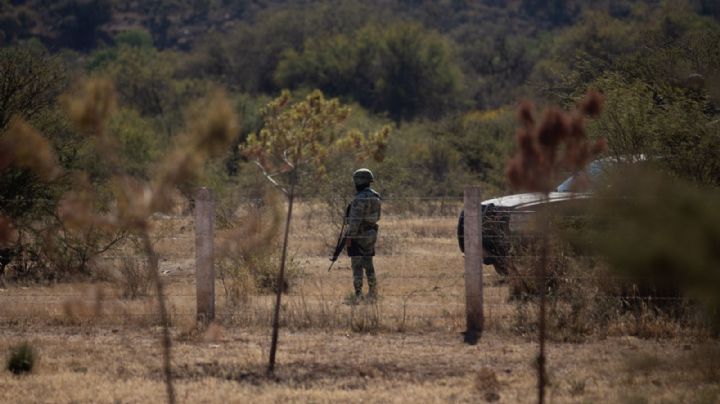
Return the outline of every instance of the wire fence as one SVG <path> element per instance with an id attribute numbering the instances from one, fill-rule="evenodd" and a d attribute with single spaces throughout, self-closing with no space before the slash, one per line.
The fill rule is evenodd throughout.
<path id="1" fill-rule="evenodd" d="M 329 273 L 329 259 L 342 217 L 333 214 L 338 202 L 346 202 L 348 197 L 327 201 L 305 200 L 300 203 L 292 223 L 289 247 L 289 271 L 286 285 L 275 285 L 272 278 L 277 265 L 277 248 L 257 248 L 257 254 L 245 252 L 241 257 L 215 255 L 217 318 L 237 326 L 270 324 L 273 288 L 282 287 L 285 293 L 283 311 L 284 324 L 291 326 L 307 325 L 352 327 L 358 316 L 382 329 L 433 328 L 463 330 L 468 299 L 482 299 L 487 323 L 501 328 L 518 322 L 518 310 L 534 307 L 538 285 L 546 284 L 550 304 L 558 311 L 568 311 L 567 315 L 591 314 L 589 322 L 597 310 L 638 313 L 631 308 L 647 304 L 686 306 L 693 303 L 681 295 L 660 290 L 644 291 L 641 284 L 664 281 L 661 276 L 632 276 L 597 270 L 603 258 L 596 254 L 558 250 L 551 252 L 554 267 L 542 282 L 533 269 L 541 254 L 522 243 L 532 244 L 535 232 L 510 228 L 509 218 L 483 216 L 483 243 L 505 242 L 514 247 L 505 254 L 493 254 L 494 259 L 513 263 L 516 271 L 500 274 L 489 264 L 482 269 L 482 295 L 467 291 L 463 255 L 458 246 L 458 218 L 465 200 L 455 197 L 392 197 L 384 199 L 374 263 L 380 295 L 360 301 L 353 300 L 353 277 L 348 258 L 344 254 Z M 0 291 L 0 306 L 15 308 L 0 315 L 4 321 L 34 314 L 59 318 L 73 316 L 73 305 L 101 306 L 90 313 L 112 322 L 112 318 L 158 317 L 145 290 L 139 290 L 137 299 L 121 289 L 133 286 L 125 267 L 128 260 L 142 262 L 145 258 L 125 242 L 93 258 L 94 265 L 108 272 L 116 282 L 101 293 L 65 286 L 19 288 L 10 286 Z M 172 318 L 191 320 L 197 316 L 196 293 L 197 238 L 195 218 L 190 212 L 154 216 L 152 238 L 158 257 L 160 273 L 167 285 L 166 298 L 170 304 Z M 234 222 L 242 226 L 244 221 L 261 220 L 258 212 L 241 208 L 246 205 L 263 205 L 262 199 L 237 199 L 238 212 Z M 553 220 L 596 220 L 590 214 L 559 210 L 553 213 Z M 224 240 L 220 227 L 214 234 L 215 243 L 235 243 L 241 247 L 250 234 L 241 235 L 239 239 Z M 525 209 L 517 214 L 525 224 L 535 220 L 534 212 Z M 503 234 L 485 232 L 485 227 L 499 225 L 509 230 Z M 554 233 L 544 235 L 554 241 L 563 241 Z M 364 278 L 364 292 L 369 287 Z"/>

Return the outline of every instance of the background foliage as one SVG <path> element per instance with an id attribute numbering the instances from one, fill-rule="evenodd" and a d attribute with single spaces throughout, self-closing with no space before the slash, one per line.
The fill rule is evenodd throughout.
<path id="1" fill-rule="evenodd" d="M 0 214 L 11 218 L 17 229 L 28 231 L 33 223 L 51 219 L 59 198 L 78 174 L 102 192 L 111 192 L 108 182 L 118 168 L 134 178 L 149 179 L 158 174 L 158 161 L 189 129 L 183 118 L 219 87 L 226 89 L 234 112 L 241 118 L 239 131 L 225 152 L 205 166 L 204 173 L 182 189 L 205 183 L 228 195 L 240 186 L 251 198 L 264 195 L 254 167 L 237 151 L 249 135 L 263 130 L 262 109 L 284 89 L 292 89 L 294 102 L 317 89 L 351 107 L 345 124 L 366 133 L 388 124 L 395 125 L 383 161 L 366 163 L 376 172 L 378 189 L 388 197 L 414 196 L 459 197 L 466 182 L 482 183 L 488 197 L 509 191 L 503 172 L 513 146 L 516 102 L 533 98 L 540 107 L 553 103 L 569 108 L 590 88 L 605 93 L 606 109 L 587 125 L 592 137 L 608 137 L 610 155 L 643 155 L 658 162 L 669 175 L 714 188 L 720 183 L 720 23 L 720 9 L 714 1 L 621 0 L 609 2 L 557 0 L 478 1 L 328 0 L 309 3 L 297 0 L 153 0 L 134 2 L 110 0 L 0 0 L 0 139 L 6 137 L 12 117 L 20 117 L 48 137 L 64 174 L 48 181 L 23 168 L 0 165 Z M 118 92 L 118 110 L 106 128 L 120 162 L 108 164 L 97 143 L 82 130 L 69 124 L 59 99 L 77 79 L 99 76 L 112 79 Z M 325 163 L 326 175 L 320 182 L 308 171 L 302 197 L 347 198 L 353 191 L 349 177 L 356 164 L 350 154 Z M 3 263 L 13 254 L 4 250 Z"/>

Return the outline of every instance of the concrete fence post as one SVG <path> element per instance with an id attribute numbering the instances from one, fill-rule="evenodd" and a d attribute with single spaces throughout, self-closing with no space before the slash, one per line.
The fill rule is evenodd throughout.
<path id="1" fill-rule="evenodd" d="M 464 334 L 466 343 L 476 344 L 483 330 L 484 317 L 483 310 L 483 286 L 482 239 L 481 190 L 479 186 L 466 186 L 464 192 L 464 244 L 465 248 L 464 273 L 466 300 L 466 319 L 467 329 Z"/>
<path id="2" fill-rule="evenodd" d="M 206 323 L 212 321 L 215 317 L 215 272 L 213 263 L 214 259 L 214 247 L 213 243 L 214 227 L 214 198 L 212 190 L 204 187 L 197 190 L 195 198 L 195 225 L 196 247 L 196 280 L 197 320 L 199 322 Z"/>

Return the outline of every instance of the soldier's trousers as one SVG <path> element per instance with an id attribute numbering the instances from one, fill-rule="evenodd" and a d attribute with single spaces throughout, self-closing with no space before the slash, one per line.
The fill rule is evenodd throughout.
<path id="1" fill-rule="evenodd" d="M 356 295 L 361 295 L 363 283 L 363 268 L 367 277 L 370 295 L 375 295 L 377 292 L 377 283 L 373 263 L 373 256 L 351 256 L 351 265 L 353 273 L 353 283 Z"/>

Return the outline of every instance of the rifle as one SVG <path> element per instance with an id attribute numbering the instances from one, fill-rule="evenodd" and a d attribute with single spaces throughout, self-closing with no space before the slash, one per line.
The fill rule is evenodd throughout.
<path id="1" fill-rule="evenodd" d="M 347 226 L 348 218 L 351 206 L 350 204 L 346 207 L 346 212 L 345 216 L 337 243 L 332 256 L 330 259 L 331 263 L 328 269 L 328 273 L 331 270 L 334 264 L 337 260 L 345 246 L 347 238 Z"/>

